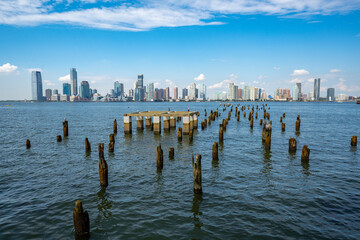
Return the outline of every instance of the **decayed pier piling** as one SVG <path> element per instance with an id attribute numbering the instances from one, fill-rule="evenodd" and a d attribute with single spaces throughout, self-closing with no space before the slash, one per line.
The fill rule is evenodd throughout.
<path id="1" fill-rule="evenodd" d="M 177 134 L 179 142 L 180 141 L 182 141 L 182 128 L 180 127 L 179 126 Z"/>
<path id="2" fill-rule="evenodd" d="M 112 152 L 110 153 L 114 152 L 115 138 L 114 134 L 110 134 L 109 137 L 110 142 L 109 143 L 108 148 L 108 152 Z"/>
<path id="3" fill-rule="evenodd" d="M 77 200 L 75 204 L 75 208 L 73 210 L 73 224 L 76 236 L 89 236 L 90 232 L 90 225 L 89 216 L 87 211 L 83 211 L 82 202 L 79 200 Z"/>
<path id="4" fill-rule="evenodd" d="M 64 138 L 67 137 L 68 137 L 68 120 L 67 122 L 66 117 L 63 123 L 63 134 Z"/>
<path id="5" fill-rule="evenodd" d="M 212 158 L 213 162 L 214 160 L 218 160 L 218 143 L 216 142 L 214 142 L 212 149 Z"/>
<path id="6" fill-rule="evenodd" d="M 117 121 L 115 117 L 113 125 L 113 133 L 116 134 L 117 134 Z"/>
<path id="7" fill-rule="evenodd" d="M 62 139 L 61 135 L 58 135 L 57 138 L 57 142 L 61 142 L 62 140 Z"/>
<path id="8" fill-rule="evenodd" d="M 108 185 L 108 165 L 104 157 L 104 143 L 99 143 L 98 145 L 99 157 L 99 161 L 98 166 L 99 164 L 99 169 L 100 185 L 103 187 L 107 187 Z"/>
<path id="9" fill-rule="evenodd" d="M 351 141 L 351 146 L 357 146 L 357 136 L 352 136 Z"/>
<path id="10" fill-rule="evenodd" d="M 31 144 L 29 139 L 27 139 L 26 142 L 26 148 L 29 149 L 31 148 Z"/>
<path id="11" fill-rule="evenodd" d="M 297 149 L 297 142 L 295 138 L 290 138 L 289 141 L 289 153 L 295 153 Z"/>
<path id="12" fill-rule="evenodd" d="M 194 193 L 197 194 L 202 194 L 202 181 L 201 164 L 201 155 L 196 154 L 196 162 L 194 162 L 194 156 L 192 156 L 192 160 L 193 176 L 193 185 Z"/>
<path id="13" fill-rule="evenodd" d="M 174 159 L 174 149 L 175 148 L 171 147 L 169 149 L 169 159 Z"/>
<path id="14" fill-rule="evenodd" d="M 282 132 L 285 132 L 285 123 L 282 123 Z"/>
<path id="15" fill-rule="evenodd" d="M 91 152 L 91 146 L 89 141 L 88 138 L 85 138 L 85 151 L 87 152 Z"/>
<path id="16" fill-rule="evenodd" d="M 219 124 L 219 142 L 222 143 L 223 141 L 223 124 Z"/>
<path id="17" fill-rule="evenodd" d="M 296 125 L 296 132 L 299 132 L 300 130 L 300 123 L 301 125 L 300 115 L 297 116 Z"/>
<path id="18" fill-rule="evenodd" d="M 124 133 L 127 134 L 132 134 L 132 117 L 127 115 L 128 114 L 124 114 Z"/>
<path id="19" fill-rule="evenodd" d="M 308 145 L 304 145 L 302 151 L 301 160 L 303 161 L 307 161 L 305 162 L 309 161 L 310 149 L 309 150 Z"/>
<path id="20" fill-rule="evenodd" d="M 162 170 L 163 168 L 163 151 L 160 144 L 157 148 L 157 170 Z"/>

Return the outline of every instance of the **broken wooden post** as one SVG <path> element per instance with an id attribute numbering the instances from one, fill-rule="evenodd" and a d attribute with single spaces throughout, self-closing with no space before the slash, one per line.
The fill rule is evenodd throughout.
<path id="1" fill-rule="evenodd" d="M 157 170 L 162 170 L 163 168 L 163 149 L 162 151 L 161 146 L 160 144 L 157 148 Z"/>
<path id="2" fill-rule="evenodd" d="M 310 149 L 309 150 L 308 145 L 304 145 L 302 150 L 301 161 L 307 161 L 305 162 L 309 161 Z"/>
<path id="3" fill-rule="evenodd" d="M 299 132 L 300 130 L 300 120 L 298 116 L 298 119 L 296 121 L 296 132 Z"/>
<path id="4" fill-rule="evenodd" d="M 219 142 L 222 143 L 223 141 L 223 124 L 219 124 Z"/>
<path id="5" fill-rule="evenodd" d="M 218 160 L 218 143 L 216 142 L 214 142 L 212 149 L 212 158 L 213 162 L 214 160 Z"/>
<path id="6" fill-rule="evenodd" d="M 146 116 L 145 119 L 145 125 L 148 129 L 150 127 L 151 128 L 152 123 L 151 119 L 152 121 L 151 116 Z"/>
<path id="7" fill-rule="evenodd" d="M 280 122 L 282 122 L 282 117 L 280 117 Z"/>
<path id="8" fill-rule="evenodd" d="M 208 124 L 210 127 L 211 124 L 211 120 L 212 122 L 211 116 L 209 116 L 208 120 Z"/>
<path id="9" fill-rule="evenodd" d="M 264 124 L 263 123 L 263 119 L 260 119 L 260 125 Z"/>
<path id="10" fill-rule="evenodd" d="M 286 131 L 285 130 L 285 123 L 282 123 L 282 132 Z"/>
<path id="11" fill-rule="evenodd" d="M 132 118 L 131 116 L 127 116 L 127 114 L 124 114 L 124 133 L 127 134 L 132 134 Z"/>
<path id="12" fill-rule="evenodd" d="M 351 146 L 357 146 L 357 136 L 352 136 L 351 141 Z"/>
<path id="13" fill-rule="evenodd" d="M 63 123 L 63 132 L 64 138 L 67 137 L 68 137 L 68 120 L 67 122 L 66 117 Z"/>
<path id="14" fill-rule="evenodd" d="M 244 118 L 246 118 L 246 112 L 244 112 L 243 116 L 244 114 Z"/>
<path id="15" fill-rule="evenodd" d="M 184 135 L 188 135 L 190 130 L 190 116 L 183 116 L 183 125 L 182 130 L 183 128 L 183 133 Z"/>
<path id="16" fill-rule="evenodd" d="M 115 135 L 117 132 L 117 122 L 116 117 L 113 124 L 113 131 Z"/>
<path id="17" fill-rule="evenodd" d="M 176 128 L 176 120 L 174 116 L 171 116 L 170 119 L 170 128 Z"/>
<path id="18" fill-rule="evenodd" d="M 182 141 L 182 128 L 180 127 L 179 126 L 177 134 L 179 142 L 180 141 Z"/>
<path id="19" fill-rule="evenodd" d="M 283 113 L 283 118 L 285 118 L 285 113 Z"/>
<path id="20" fill-rule="evenodd" d="M 189 133 L 189 140 L 190 142 L 193 141 L 193 130 L 191 129 Z"/>
<path id="21" fill-rule="evenodd" d="M 73 224 L 76 236 L 89 236 L 90 232 L 90 225 L 88 213 L 87 211 L 83 211 L 82 202 L 79 200 L 77 200 L 75 204 L 75 208 L 73 210 Z"/>
<path id="22" fill-rule="evenodd" d="M 27 139 L 26 142 L 26 148 L 29 149 L 31 148 L 31 144 L 29 139 Z"/>
<path id="23" fill-rule="evenodd" d="M 204 115 L 206 118 L 207 116 L 207 112 L 205 108 Z"/>
<path id="24" fill-rule="evenodd" d="M 196 157 L 196 162 L 194 162 L 194 158 L 192 155 L 192 159 L 193 177 L 193 185 L 194 193 L 197 194 L 202 194 L 202 182 L 201 165 L 201 155 L 197 154 Z"/>
<path id="25" fill-rule="evenodd" d="M 136 116 L 136 120 L 137 130 L 142 130 L 144 129 L 144 125 L 143 116 Z"/>
<path id="26" fill-rule="evenodd" d="M 258 119 L 258 112 L 256 112 L 255 115 L 255 119 Z"/>
<path id="27" fill-rule="evenodd" d="M 175 148 L 171 147 L 169 149 L 169 159 L 174 159 L 174 149 Z"/>
<path id="28" fill-rule="evenodd" d="M 291 153 L 295 153 L 296 151 L 297 146 L 297 142 L 295 138 L 290 138 L 289 141 L 289 152 Z"/>
<path id="29" fill-rule="evenodd" d="M 57 142 L 61 142 L 62 140 L 62 139 L 61 135 L 58 135 L 57 138 Z"/>
<path id="30" fill-rule="evenodd" d="M 252 130 L 253 126 L 253 117 L 251 117 L 250 122 L 250 127 Z"/>
<path id="31" fill-rule="evenodd" d="M 240 117 L 239 119 L 240 115 L 238 112 L 237 117 L 237 121 L 240 121 Z"/>
<path id="32" fill-rule="evenodd" d="M 103 187 L 107 187 L 108 185 L 108 165 L 104 157 L 104 143 L 99 143 L 98 146 L 99 157 L 99 161 L 98 166 L 99 164 L 99 169 L 100 185 Z"/>
<path id="33" fill-rule="evenodd" d="M 154 134 L 161 134 L 161 116 L 154 116 L 153 119 L 153 130 Z"/>
<path id="34" fill-rule="evenodd" d="M 265 149 L 270 150 L 271 148 L 271 131 L 272 127 L 271 124 L 266 124 L 264 130 L 265 145 Z"/>
<path id="35" fill-rule="evenodd" d="M 85 148 L 86 152 L 91 152 L 91 146 L 89 141 L 88 138 L 85 138 Z"/>
<path id="36" fill-rule="evenodd" d="M 115 140 L 114 134 L 110 134 L 109 137 L 110 141 L 108 147 L 108 152 L 114 152 L 114 148 Z"/>
<path id="37" fill-rule="evenodd" d="M 267 119 L 270 120 L 270 114 L 269 113 L 265 114 L 267 115 Z"/>

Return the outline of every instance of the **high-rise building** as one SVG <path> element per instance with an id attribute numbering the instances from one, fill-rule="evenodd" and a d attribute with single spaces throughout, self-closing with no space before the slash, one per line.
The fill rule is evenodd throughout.
<path id="1" fill-rule="evenodd" d="M 235 100 L 235 90 L 234 86 L 235 86 L 233 82 L 230 82 L 229 84 L 229 88 L 228 99 L 231 100 Z"/>
<path id="2" fill-rule="evenodd" d="M 183 88 L 182 91 L 182 99 L 185 99 L 188 95 L 188 89 L 187 88 Z"/>
<path id="3" fill-rule="evenodd" d="M 189 95 L 190 100 L 195 100 L 196 98 L 196 85 L 195 83 L 191 83 L 190 86 L 190 95 L 189 93 L 190 97 Z"/>
<path id="4" fill-rule="evenodd" d="M 154 83 L 149 83 L 147 86 L 147 101 L 151 101 L 156 100 L 154 94 L 155 96 Z"/>
<path id="5" fill-rule="evenodd" d="M 302 86 L 301 81 L 300 83 L 296 83 L 296 86 L 297 84 L 299 94 L 298 95 L 298 96 L 299 101 L 302 95 L 302 89 L 301 84 Z"/>
<path id="6" fill-rule="evenodd" d="M 206 85 L 204 84 L 201 85 L 200 94 L 200 99 L 202 100 L 206 100 Z"/>
<path id="7" fill-rule="evenodd" d="M 296 84 L 293 89 L 293 99 L 294 101 L 298 101 L 299 99 L 299 89 L 297 84 Z"/>
<path id="8" fill-rule="evenodd" d="M 145 96 L 144 89 L 145 88 L 136 88 L 135 91 L 135 101 L 144 101 Z"/>
<path id="9" fill-rule="evenodd" d="M 248 86 L 244 86 L 243 93 L 243 100 L 250 100 L 250 90 Z"/>
<path id="10" fill-rule="evenodd" d="M 122 88 L 123 90 L 123 84 L 118 82 L 119 81 L 115 81 L 114 84 L 114 97 L 122 97 L 123 95 Z"/>
<path id="11" fill-rule="evenodd" d="M 46 89 L 45 91 L 46 101 L 51 101 L 52 91 L 51 89 Z"/>
<path id="12" fill-rule="evenodd" d="M 90 91 L 89 83 L 86 81 L 82 81 L 80 85 L 80 98 L 86 99 L 90 99 L 91 98 Z"/>
<path id="13" fill-rule="evenodd" d="M 70 75 L 71 91 L 72 95 L 78 95 L 77 77 L 77 73 L 76 68 L 71 68 L 70 71 Z"/>
<path id="14" fill-rule="evenodd" d="M 260 93 L 262 91 L 258 88 L 256 86 L 254 90 L 255 92 L 254 96 L 255 94 L 255 100 L 258 100 L 260 97 Z"/>
<path id="15" fill-rule="evenodd" d="M 134 90 L 133 89 L 129 89 L 129 97 L 134 97 Z"/>
<path id="16" fill-rule="evenodd" d="M 43 101 L 44 99 L 43 95 L 42 82 L 41 72 L 39 71 L 32 71 L 32 100 L 37 101 Z"/>
<path id="17" fill-rule="evenodd" d="M 317 101 L 320 99 L 320 78 L 318 78 L 314 80 L 314 100 Z"/>
<path id="18" fill-rule="evenodd" d="M 238 89 L 238 100 L 242 99 L 242 89 Z"/>
<path id="19" fill-rule="evenodd" d="M 169 87 L 166 87 L 165 94 L 165 99 L 168 100 L 170 99 L 170 91 Z"/>
<path id="20" fill-rule="evenodd" d="M 327 91 L 327 100 L 330 101 L 335 101 L 335 89 L 333 88 L 328 88 Z"/>
<path id="21" fill-rule="evenodd" d="M 139 88 L 143 88 L 143 74 L 140 74 L 139 73 L 137 82 L 136 87 Z"/>
<path id="22" fill-rule="evenodd" d="M 71 84 L 67 83 L 63 83 L 63 95 L 71 96 L 69 95 L 71 95 Z"/>
<path id="23" fill-rule="evenodd" d="M 238 86 L 236 85 L 234 85 L 234 100 L 238 100 Z"/>
<path id="24" fill-rule="evenodd" d="M 54 95 L 58 94 L 58 89 L 53 89 L 52 91 L 52 95 Z"/>
<path id="25" fill-rule="evenodd" d="M 174 98 L 175 100 L 178 99 L 178 87 L 174 87 Z"/>
<path id="26" fill-rule="evenodd" d="M 255 101 L 256 97 L 255 99 L 255 87 L 251 86 L 253 87 L 250 87 L 250 99 L 251 101 Z"/>

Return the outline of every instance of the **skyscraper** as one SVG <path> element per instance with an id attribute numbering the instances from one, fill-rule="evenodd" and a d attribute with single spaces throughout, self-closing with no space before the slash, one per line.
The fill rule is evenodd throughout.
<path id="1" fill-rule="evenodd" d="M 316 79 L 314 81 L 314 100 L 317 101 L 319 100 L 320 96 L 320 78 Z"/>
<path id="2" fill-rule="evenodd" d="M 76 68 L 71 68 L 70 71 L 70 77 L 71 89 L 72 95 L 78 95 L 77 77 L 77 73 Z"/>
<path id="3" fill-rule="evenodd" d="M 42 101 L 44 100 L 43 96 L 42 81 L 41 72 L 39 71 L 32 71 L 32 100 L 37 101 Z"/>
<path id="4" fill-rule="evenodd" d="M 63 83 L 63 95 L 71 96 L 69 95 L 71 95 L 71 84 L 67 83 Z"/>
<path id="5" fill-rule="evenodd" d="M 149 83 L 147 86 L 147 101 L 151 101 L 155 100 L 155 96 L 154 83 Z"/>
<path id="6" fill-rule="evenodd" d="M 46 89 L 45 91 L 46 101 L 51 101 L 52 91 L 51 89 Z"/>
<path id="7" fill-rule="evenodd" d="M 299 94 L 298 95 L 298 99 L 299 101 L 302 96 L 301 86 L 301 84 L 302 86 L 301 81 L 300 83 L 296 83 L 296 86 L 297 84 Z"/>
<path id="8" fill-rule="evenodd" d="M 195 83 L 191 83 L 190 86 L 190 92 L 189 96 L 190 94 L 189 98 L 192 100 L 195 100 L 196 98 L 196 85 Z"/>
<path id="9" fill-rule="evenodd" d="M 189 89 L 185 88 L 183 89 L 182 90 L 182 99 L 185 99 L 188 95 L 188 90 Z"/>
<path id="10" fill-rule="evenodd" d="M 298 84 L 296 84 L 293 89 L 293 99 L 294 101 L 298 101 L 299 99 L 299 91 Z"/>
<path id="11" fill-rule="evenodd" d="M 243 100 L 250 100 L 250 90 L 248 86 L 244 86 L 243 95 Z"/>
<path id="12" fill-rule="evenodd" d="M 255 87 L 250 87 L 250 99 L 251 101 L 255 101 Z"/>
<path id="13" fill-rule="evenodd" d="M 138 77 L 138 79 L 136 85 L 137 88 L 143 88 L 143 74 L 139 74 Z"/>
<path id="14" fill-rule="evenodd" d="M 175 100 L 178 99 L 178 87 L 174 87 L 174 98 Z"/>
<path id="15" fill-rule="evenodd" d="M 335 89 L 333 88 L 328 88 L 327 91 L 327 100 L 330 101 L 334 101 L 335 99 Z"/>
<path id="16" fill-rule="evenodd" d="M 206 100 L 206 85 L 203 83 L 201 86 L 200 93 L 200 97 L 202 100 Z"/>
<path id="17" fill-rule="evenodd" d="M 165 94 L 165 99 L 168 100 L 170 99 L 170 91 L 169 87 L 166 87 Z"/>
<path id="18" fill-rule="evenodd" d="M 122 92 L 121 94 L 121 84 L 117 81 L 115 81 L 114 84 L 114 96 L 117 97 L 121 96 Z"/>
<path id="19" fill-rule="evenodd" d="M 82 81 L 80 85 L 80 98 L 86 99 L 90 99 L 91 98 L 90 91 L 89 83 L 86 81 Z"/>
<path id="20" fill-rule="evenodd" d="M 229 85 L 229 90 L 228 99 L 231 100 L 235 100 L 235 90 L 234 86 L 235 86 L 233 82 L 230 82 Z"/>

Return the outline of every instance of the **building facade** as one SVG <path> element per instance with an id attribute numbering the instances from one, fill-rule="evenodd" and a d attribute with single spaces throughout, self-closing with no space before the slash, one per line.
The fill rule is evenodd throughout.
<path id="1" fill-rule="evenodd" d="M 86 81 L 82 81 L 80 85 L 80 94 L 79 92 L 80 98 L 85 99 L 89 99 L 91 98 L 90 91 L 89 83 Z"/>
<path id="2" fill-rule="evenodd" d="M 76 68 L 71 68 L 70 71 L 70 77 L 71 91 L 72 95 L 73 95 L 77 96 L 78 94 L 77 76 L 77 73 Z"/>
<path id="3" fill-rule="evenodd" d="M 39 71 L 32 71 L 32 100 L 37 101 L 43 101 L 44 99 L 43 94 L 42 83 L 42 79 L 41 72 Z"/>
<path id="4" fill-rule="evenodd" d="M 63 95 L 71 96 L 71 84 L 67 83 L 63 83 Z"/>
<path id="5" fill-rule="evenodd" d="M 318 78 L 314 80 L 314 100 L 317 101 L 320 99 L 320 78 Z"/>
<path id="6" fill-rule="evenodd" d="M 175 100 L 179 98 L 178 95 L 178 87 L 174 87 L 174 98 Z"/>
<path id="7" fill-rule="evenodd" d="M 335 101 L 335 89 L 333 88 L 328 88 L 327 91 L 327 101 Z"/>

